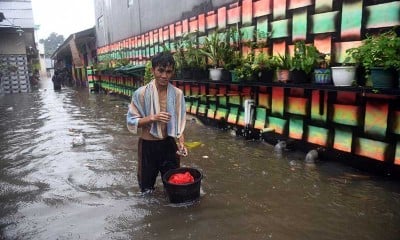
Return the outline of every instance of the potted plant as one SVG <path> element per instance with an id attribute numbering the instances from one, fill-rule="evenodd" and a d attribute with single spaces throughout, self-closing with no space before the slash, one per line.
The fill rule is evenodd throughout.
<path id="1" fill-rule="evenodd" d="M 306 45 L 304 41 L 296 41 L 294 48 L 294 52 L 293 56 L 291 60 L 291 79 L 293 83 L 305 83 L 310 82 L 310 73 L 312 72 L 319 57 L 319 53 L 315 46 L 311 45 Z"/>
<path id="2" fill-rule="evenodd" d="M 274 60 L 276 64 L 276 79 L 278 82 L 282 82 L 285 83 L 289 81 L 290 77 L 291 62 L 291 58 L 290 55 L 286 54 L 284 55 L 278 54 L 278 56 L 274 56 Z"/>
<path id="3" fill-rule="evenodd" d="M 277 64 L 276 62 L 276 58 L 273 57 L 263 52 L 261 52 L 255 55 L 252 67 L 253 71 L 255 72 L 259 80 L 263 82 L 272 82 Z"/>
<path id="4" fill-rule="evenodd" d="M 253 67 L 254 57 L 255 56 L 251 53 L 246 56 L 247 57 L 241 58 L 241 59 L 231 72 L 232 72 L 232 80 L 233 82 L 244 81 L 248 81 L 253 80 L 254 72 Z"/>
<path id="5" fill-rule="evenodd" d="M 188 64 L 192 72 L 193 79 L 197 80 L 206 79 L 208 71 L 207 73 L 206 57 L 202 54 L 198 45 L 197 39 L 196 35 L 192 34 L 190 35 L 189 36 L 189 43 L 187 46 L 187 51 L 186 56 Z"/>
<path id="6" fill-rule="evenodd" d="M 192 73 L 187 57 L 187 49 L 190 44 L 191 46 L 191 43 L 187 34 L 185 34 L 180 38 L 176 40 L 173 44 L 175 52 L 173 56 L 176 64 L 176 70 L 177 78 L 186 79 L 191 79 L 192 77 Z"/>
<path id="7" fill-rule="evenodd" d="M 330 65 L 331 59 L 330 54 L 319 53 L 319 57 L 317 60 L 317 65 L 314 70 L 314 80 L 316 84 L 330 84 L 332 80 L 331 73 Z"/>
<path id="8" fill-rule="evenodd" d="M 359 47 L 351 48 L 346 51 L 351 57 L 360 63 L 365 70 L 365 76 L 367 81 L 371 81 L 373 87 L 380 88 L 391 88 L 395 86 L 395 71 L 399 69 L 400 55 L 400 38 L 393 29 L 374 35 L 368 34 Z"/>
<path id="9" fill-rule="evenodd" d="M 236 49 L 232 48 L 230 44 L 231 42 L 231 36 L 229 30 L 224 32 L 215 31 L 205 39 L 203 46 L 200 51 L 203 55 L 207 57 L 212 67 L 209 68 L 210 74 L 210 80 L 221 80 L 222 75 L 222 71 L 225 63 L 232 59 L 234 53 Z"/>

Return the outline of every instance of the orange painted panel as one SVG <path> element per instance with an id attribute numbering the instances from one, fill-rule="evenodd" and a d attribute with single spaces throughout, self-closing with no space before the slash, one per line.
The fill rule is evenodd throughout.
<path id="1" fill-rule="evenodd" d="M 285 55 L 286 53 L 286 46 L 287 46 L 285 41 L 274 41 L 273 44 L 273 55 L 278 56 L 279 54 L 281 55 Z"/>
<path id="2" fill-rule="evenodd" d="M 273 19 L 276 20 L 284 19 L 286 16 L 286 1 L 278 0 L 273 0 Z"/>
<path id="3" fill-rule="evenodd" d="M 272 90 L 272 114 L 277 114 L 275 115 L 283 116 L 284 108 L 284 88 L 280 87 L 273 87 Z"/>
<path id="4" fill-rule="evenodd" d="M 366 104 L 365 116 L 364 123 L 364 131 L 366 134 L 382 136 L 383 138 L 386 134 L 387 124 L 388 121 L 389 107 L 387 102 L 382 102 L 370 100 L 368 100 Z"/>
<path id="5" fill-rule="evenodd" d="M 215 28 L 217 25 L 217 14 L 213 11 L 209 12 L 208 11 L 206 18 L 206 28 L 208 29 Z"/>
<path id="6" fill-rule="evenodd" d="M 255 1 L 253 4 L 253 15 L 254 17 L 258 17 L 267 15 L 271 13 L 271 0 L 258 0 L 260 1 Z"/>
<path id="7" fill-rule="evenodd" d="M 381 161 L 385 161 L 385 152 L 388 146 L 388 144 L 383 142 L 364 138 L 359 138 L 355 140 L 357 142 L 355 150 L 355 154 L 362 156 L 363 156 Z"/>
<path id="8" fill-rule="evenodd" d="M 175 37 L 175 24 L 170 24 L 169 27 L 169 33 L 170 39 L 174 39 Z"/>
<path id="9" fill-rule="evenodd" d="M 331 54 L 332 46 L 332 39 L 331 35 L 316 35 L 314 38 L 314 46 L 322 53 L 324 53 Z"/>
<path id="10" fill-rule="evenodd" d="M 288 9 L 294 9 L 308 6 L 312 4 L 311 0 L 289 0 L 289 5 Z"/>
<path id="11" fill-rule="evenodd" d="M 253 7 L 252 0 L 243 0 L 242 3 L 242 24 L 250 24 L 252 23 L 253 13 Z"/>
<path id="12" fill-rule="evenodd" d="M 218 27 L 219 29 L 223 29 L 226 28 L 227 20 L 227 11 L 226 7 L 222 7 L 218 9 L 218 18 L 217 16 L 218 22 Z"/>
<path id="13" fill-rule="evenodd" d="M 189 28 L 188 19 L 184 19 L 183 21 L 182 19 L 182 34 L 187 33 L 189 32 Z"/>
<path id="14" fill-rule="evenodd" d="M 194 32 L 198 31 L 198 21 L 196 17 L 192 18 L 191 17 L 189 24 L 189 28 L 190 32 Z"/>
<path id="15" fill-rule="evenodd" d="M 269 95 L 265 93 L 259 93 L 258 96 L 258 105 L 264 107 L 268 109 L 270 109 L 271 105 L 269 98 Z"/>
<path id="16" fill-rule="evenodd" d="M 241 21 L 241 17 L 240 13 L 241 7 L 239 6 L 232 8 L 228 10 L 227 11 L 227 23 L 230 24 L 239 23 Z"/>
<path id="17" fill-rule="evenodd" d="M 201 14 L 199 15 L 198 16 L 198 28 L 199 32 L 205 32 L 206 25 L 205 14 Z"/>

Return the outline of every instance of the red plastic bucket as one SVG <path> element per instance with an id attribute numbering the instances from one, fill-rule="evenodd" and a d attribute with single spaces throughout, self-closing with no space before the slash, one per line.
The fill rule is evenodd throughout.
<path id="1" fill-rule="evenodd" d="M 165 173 L 162 179 L 168 198 L 171 203 L 181 203 L 194 201 L 200 199 L 200 188 L 201 184 L 202 174 L 199 170 L 193 168 L 181 167 L 183 168 L 172 169 Z M 186 184 L 177 184 L 169 183 L 168 181 L 171 175 L 178 173 L 184 173 L 188 172 L 194 177 L 194 182 Z"/>

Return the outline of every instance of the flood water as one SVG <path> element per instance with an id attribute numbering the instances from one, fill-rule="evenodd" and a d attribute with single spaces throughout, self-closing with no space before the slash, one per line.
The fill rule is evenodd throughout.
<path id="1" fill-rule="evenodd" d="M 27 94 L 0 95 L 0 239 L 163 239 L 257 239 L 296 240 L 344 239 L 348 240 L 371 239 L 400 239 L 400 182 L 360 172 L 336 162 L 321 162 L 314 166 L 304 165 L 304 153 L 294 151 L 276 154 L 273 146 L 259 141 L 249 141 L 210 126 L 205 126 L 194 120 L 187 121 L 186 142 L 202 142 L 199 146 L 191 148 L 188 156 L 182 160 L 182 165 L 197 168 L 203 172 L 201 199 L 193 204 L 179 205 L 170 204 L 164 193 L 160 178 L 155 193 L 148 195 L 139 195 L 136 177 L 136 167 L 137 137 L 128 132 L 125 125 L 125 115 L 129 100 L 112 95 L 88 93 L 87 89 L 64 89 L 60 92 L 53 92 L 50 80 L 43 80 L 40 89 Z M 79 132 L 84 134 L 86 141 L 85 145 L 72 147 L 72 140 Z"/>

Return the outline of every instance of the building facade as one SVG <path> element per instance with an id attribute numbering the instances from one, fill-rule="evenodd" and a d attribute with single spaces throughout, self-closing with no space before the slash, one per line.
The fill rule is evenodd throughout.
<path id="1" fill-rule="evenodd" d="M 0 91 L 6 93 L 13 93 L 26 92 L 30 91 L 31 83 L 36 83 L 39 75 L 40 65 L 38 53 L 35 41 L 34 33 L 35 29 L 33 17 L 32 4 L 30 0 L 21 0 L 17 1 L 13 0 L 2 0 L 0 3 L 0 27 L 0 61 L 1 71 L 0 75 L 1 79 Z"/>

